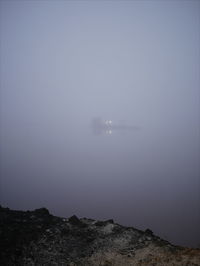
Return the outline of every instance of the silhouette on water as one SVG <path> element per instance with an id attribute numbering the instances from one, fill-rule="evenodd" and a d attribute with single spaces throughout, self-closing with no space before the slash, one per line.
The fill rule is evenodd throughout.
<path id="1" fill-rule="evenodd" d="M 96 117 L 92 119 L 92 126 L 93 132 L 95 135 L 108 134 L 110 134 L 109 135 L 113 133 L 113 131 L 130 131 L 139 130 L 139 127 L 137 126 L 130 125 L 123 123 L 125 122 L 115 123 L 114 121 L 110 120 L 105 120 L 99 117 Z"/>

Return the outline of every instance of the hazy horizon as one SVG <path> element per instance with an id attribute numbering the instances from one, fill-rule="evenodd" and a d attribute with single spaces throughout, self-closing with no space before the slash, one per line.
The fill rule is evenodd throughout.
<path id="1" fill-rule="evenodd" d="M 102 220 L 111 218 L 119 223 L 141 229 L 149 228 L 156 234 L 174 243 L 196 247 L 200 245 L 200 83 L 200 2 L 195 0 L 187 1 L 23 1 L 2 1 L 0 3 L 0 155 L 0 204 L 13 209 L 28 210 L 45 207 L 55 215 L 66 217 L 74 215 Z M 111 130 L 100 130 L 100 134 L 94 134 L 93 119 L 98 117 L 117 126 Z M 138 130 L 118 130 L 125 126 L 138 128 Z"/>

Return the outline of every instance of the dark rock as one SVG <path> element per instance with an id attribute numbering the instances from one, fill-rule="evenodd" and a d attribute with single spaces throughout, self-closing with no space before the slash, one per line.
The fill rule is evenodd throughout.
<path id="1" fill-rule="evenodd" d="M 97 226 L 104 226 L 110 223 L 113 224 L 114 223 L 113 219 L 108 219 L 110 220 L 102 221 L 98 221 L 94 224 Z"/>
<path id="2" fill-rule="evenodd" d="M 98 221 L 94 224 L 97 226 L 104 226 L 105 224 L 105 222 L 103 221 Z"/>
<path id="3" fill-rule="evenodd" d="M 35 211 L 34 212 L 39 215 L 46 215 L 44 216 L 49 215 L 49 213 L 48 209 L 44 208 L 38 208 L 40 209 L 35 209 Z"/>
<path id="4" fill-rule="evenodd" d="M 147 228 L 145 231 L 145 234 L 152 236 L 153 235 L 153 231 L 151 231 L 151 230 Z"/>
<path id="5" fill-rule="evenodd" d="M 68 218 L 70 224 L 71 224 L 75 226 L 82 227 L 86 227 L 87 225 L 82 222 L 76 215 L 71 216 L 69 219 Z"/>
<path id="6" fill-rule="evenodd" d="M 113 224 L 114 222 L 114 220 L 112 219 L 110 219 L 105 222 Z"/>
<path id="7" fill-rule="evenodd" d="M 47 209 L 43 208 L 28 212 L 16 211 L 1 207 L 0 210 L 0 265 L 5 266 L 51 266 L 55 265 L 62 266 L 81 266 L 85 265 L 89 266 L 102 265 L 144 265 L 137 262 L 129 261 L 135 259 L 138 249 L 141 253 L 144 248 L 144 257 L 141 261 L 149 265 L 153 265 L 154 256 L 147 260 L 148 253 L 146 249 L 151 244 L 150 252 L 153 252 L 151 247 L 155 246 L 156 253 L 159 247 L 162 251 L 162 253 L 166 250 L 169 263 L 164 262 L 156 265 L 175 265 L 169 258 L 169 254 L 175 256 L 181 252 L 186 252 L 184 248 L 176 247 L 154 235 L 152 231 L 148 229 L 144 232 L 131 227 L 124 227 L 118 224 L 115 224 L 113 220 L 101 221 L 96 222 L 91 219 L 80 219 L 74 215 L 68 219 L 59 218 L 51 215 Z M 196 260 L 194 262 L 200 259 L 200 251 L 191 250 L 193 256 Z M 187 260 L 192 258 L 189 252 Z M 181 262 L 180 266 L 187 265 Z M 104 254 L 109 254 L 109 256 L 104 256 Z M 196 265 L 191 263 L 190 265 Z"/>

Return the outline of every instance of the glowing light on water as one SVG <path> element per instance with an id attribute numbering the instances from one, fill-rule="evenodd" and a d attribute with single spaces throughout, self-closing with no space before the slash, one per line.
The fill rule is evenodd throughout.
<path id="1" fill-rule="evenodd" d="M 106 120 L 105 123 L 107 125 L 111 125 L 112 124 L 112 120 Z"/>

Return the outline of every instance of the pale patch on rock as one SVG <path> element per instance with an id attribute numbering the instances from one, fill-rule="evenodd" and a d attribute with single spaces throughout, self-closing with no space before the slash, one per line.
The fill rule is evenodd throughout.
<path id="1" fill-rule="evenodd" d="M 109 234 L 112 233 L 113 229 L 115 226 L 114 224 L 109 224 L 105 225 L 105 226 L 101 228 L 101 232 L 105 234 Z"/>

